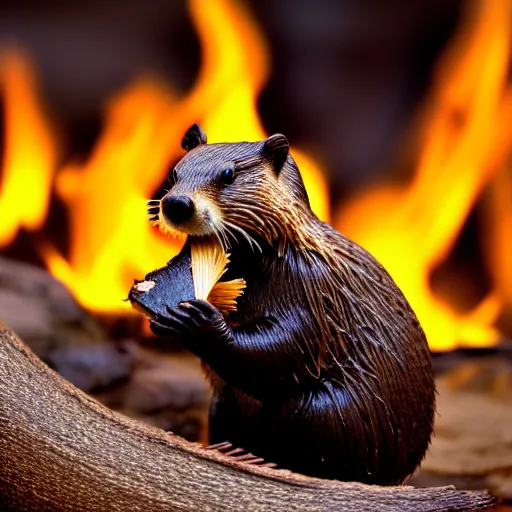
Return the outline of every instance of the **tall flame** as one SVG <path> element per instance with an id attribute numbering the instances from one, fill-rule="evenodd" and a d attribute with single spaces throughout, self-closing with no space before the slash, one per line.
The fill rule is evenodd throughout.
<path id="1" fill-rule="evenodd" d="M 266 81 L 269 68 L 266 45 L 257 27 L 240 4 L 234 3 L 230 6 L 227 2 L 210 2 L 207 6 L 198 0 L 190 1 L 190 5 L 192 17 L 201 39 L 204 59 L 198 88 L 202 99 L 201 108 L 204 127 L 210 142 L 233 142 L 241 140 L 254 141 L 263 140 L 266 136 L 257 113 L 256 102 L 260 91 Z M 328 195 L 326 183 L 319 168 L 312 159 L 299 150 L 294 150 L 293 155 L 302 173 L 313 209 L 320 218 L 328 221 L 329 215 Z M 208 90 L 215 91 L 213 95 L 204 92 Z M 221 32 L 216 27 L 223 27 Z M 213 85 L 208 86 L 213 79 Z"/>
<path id="2" fill-rule="evenodd" d="M 51 191 L 52 174 L 56 161 L 56 146 L 36 93 L 34 74 L 27 58 L 15 49 L 0 56 L 0 75 L 4 104 L 4 117 L 5 133 L 2 178 L 0 182 L 0 247 L 12 242 L 20 228 L 31 230 L 41 227 L 45 220 Z"/>
<path id="3" fill-rule="evenodd" d="M 508 124 L 511 115 L 510 90 L 506 89 L 511 42 L 512 9 L 509 0 L 488 0 L 484 2 L 473 2 L 460 32 L 440 65 L 433 90 L 429 115 L 424 125 L 425 135 L 418 166 L 410 183 L 403 185 L 387 185 L 372 188 L 343 207 L 336 217 L 339 227 L 374 254 L 391 273 L 413 306 L 434 348 L 452 348 L 463 340 L 468 344 L 485 345 L 495 343 L 499 335 L 493 326 L 501 305 L 496 288 L 472 311 L 462 313 L 433 294 L 428 282 L 434 267 L 447 256 L 476 200 L 511 148 L 509 128 L 504 142 L 503 121 Z"/>
<path id="4" fill-rule="evenodd" d="M 134 278 L 164 264 L 178 249 L 177 243 L 165 239 L 147 223 L 145 203 L 163 183 L 170 165 L 181 157 L 179 142 L 187 127 L 198 120 L 206 130 L 210 142 L 260 140 L 267 136 L 257 115 L 256 100 L 269 75 L 268 49 L 258 28 L 243 4 L 231 0 L 189 1 L 190 14 L 201 43 L 202 59 L 199 76 L 190 93 L 180 97 L 169 86 L 149 77 L 141 78 L 114 97 L 107 106 L 103 131 L 87 161 L 57 168 L 57 139 L 41 109 L 30 64 L 22 54 L 6 54 L 0 61 L 1 90 L 5 100 L 5 153 L 0 185 L 0 247 L 10 243 L 20 229 L 36 230 L 44 223 L 53 186 L 67 208 L 70 227 L 70 253 L 65 258 L 46 240 L 38 238 L 41 252 L 50 270 L 73 290 L 78 299 L 90 309 L 106 311 L 125 310 L 123 300 Z M 472 1 L 464 4 L 468 14 L 438 67 L 431 96 L 421 121 L 420 155 L 409 183 L 380 183 L 354 197 L 335 214 L 334 225 L 372 252 L 391 273 L 415 309 L 434 349 L 447 349 L 462 343 L 485 345 L 497 342 L 496 317 L 512 307 L 512 267 L 510 235 L 512 227 L 512 170 L 506 162 L 512 151 L 512 88 L 506 84 L 512 38 L 512 6 L 509 0 Z M 472 311 L 460 311 L 455 304 L 435 295 L 429 282 L 433 271 L 449 254 L 469 214 L 479 197 L 483 197 L 481 212 L 485 219 L 486 262 L 492 283 L 492 290 Z M 329 210 L 327 186 L 318 166 L 302 152 L 294 150 L 314 211 L 328 221 Z"/>
<path id="5" fill-rule="evenodd" d="M 179 142 L 189 125 L 198 120 L 204 125 L 210 141 L 260 140 L 266 137 L 257 115 L 256 100 L 265 81 L 268 70 L 267 52 L 263 39 L 248 13 L 241 5 L 223 0 L 215 0 L 207 3 L 193 0 L 188 5 L 201 42 L 203 60 L 200 75 L 192 91 L 180 99 L 166 87 L 153 80 L 145 79 L 134 84 L 112 101 L 107 111 L 106 126 L 87 162 L 62 169 L 56 176 L 57 192 L 68 208 L 71 231 L 71 248 L 69 259 L 65 259 L 48 243 L 41 243 L 41 251 L 52 273 L 69 286 L 83 304 L 92 309 L 110 311 L 122 308 L 124 299 L 134 276 L 142 276 L 149 270 L 161 266 L 175 254 L 177 246 L 164 240 L 149 226 L 145 213 L 145 202 L 165 179 L 169 165 L 180 157 Z M 328 217 L 326 185 L 318 168 L 311 159 L 296 150 L 294 155 L 302 169 L 314 209 L 323 219 Z"/>

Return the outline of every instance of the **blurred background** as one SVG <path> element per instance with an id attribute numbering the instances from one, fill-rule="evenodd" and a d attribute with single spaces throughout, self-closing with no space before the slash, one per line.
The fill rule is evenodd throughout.
<path id="1" fill-rule="evenodd" d="M 286 133 L 303 172 L 316 213 L 372 251 L 399 282 L 423 323 L 434 351 L 462 345 L 491 345 L 509 336 L 512 266 L 507 257 L 512 195 L 507 167 L 511 140 L 509 122 L 510 4 L 509 0 L 406 2 L 261 2 L 130 2 L 3 2 L 0 18 L 0 41 L 2 46 L 3 130 L 3 161 L 0 188 L 0 246 L 6 255 L 44 265 L 70 287 L 81 303 L 92 310 L 119 311 L 132 278 L 163 264 L 175 250 L 147 226 L 142 200 L 162 195 L 167 170 L 180 158 L 179 141 L 189 123 L 202 122 L 211 141 L 257 140 L 276 132 Z"/>
<path id="2" fill-rule="evenodd" d="M 99 389 L 98 396 L 111 406 L 174 430 L 179 421 L 190 438 L 201 437 L 186 408 L 196 399 L 199 409 L 194 421 L 204 412 L 204 389 L 197 384 L 198 369 L 190 362 L 184 384 L 180 377 L 169 383 L 169 369 L 153 354 L 140 351 L 130 339 L 150 338 L 144 323 L 124 301 L 133 280 L 166 263 L 179 249 L 147 223 L 145 200 L 163 196 L 167 172 L 183 154 L 179 144 L 187 127 L 198 121 L 212 142 L 258 140 L 278 131 L 287 136 L 306 183 L 315 213 L 368 249 L 384 264 L 409 299 L 427 334 L 432 351 L 444 355 L 470 346 L 479 353 L 509 353 L 512 325 L 512 89 L 510 81 L 512 38 L 512 4 L 511 0 L 349 1 L 280 1 L 270 2 L 223 0 L 88 2 L 4 0 L 0 9 L 0 72 L 2 123 L 0 189 L 0 316 L 22 334 L 42 357 L 85 390 Z M 172 385 L 185 386 L 190 400 L 166 413 Z M 83 340 L 88 337 L 115 339 L 93 354 Z M 130 390 L 106 395 L 104 389 L 130 375 Z M 73 295 L 52 280 L 50 285 L 37 269 L 48 269 Z M 509 369 L 501 385 L 509 393 Z M 72 349 L 60 341 L 73 339 Z M 471 371 L 460 378 L 471 381 Z"/>

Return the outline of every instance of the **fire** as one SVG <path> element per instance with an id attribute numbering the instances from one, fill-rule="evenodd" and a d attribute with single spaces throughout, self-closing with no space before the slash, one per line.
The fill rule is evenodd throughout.
<path id="1" fill-rule="evenodd" d="M 270 72 L 269 52 L 263 36 L 243 4 L 230 0 L 190 1 L 188 6 L 201 43 L 202 59 L 198 80 L 186 95 L 177 95 L 169 85 L 143 76 L 113 98 L 106 107 L 104 128 L 87 161 L 59 167 L 57 161 L 57 139 L 38 102 L 32 69 L 24 55 L 12 54 L 1 59 L 0 73 L 5 101 L 5 153 L 0 191 L 0 247 L 11 243 L 19 229 L 36 230 L 43 225 L 52 193 L 58 194 L 68 210 L 70 252 L 64 258 L 49 241 L 38 237 L 38 246 L 51 272 L 68 285 L 82 304 L 96 311 L 131 311 L 123 301 L 134 279 L 167 262 L 178 251 L 178 242 L 163 238 L 147 221 L 145 204 L 165 180 L 169 167 L 183 155 L 178 143 L 189 125 L 200 121 L 210 142 L 260 140 L 267 136 L 258 116 L 256 102 Z M 439 65 L 431 96 L 421 121 L 421 148 L 416 169 L 408 183 L 389 182 L 373 186 L 344 204 L 334 217 L 334 225 L 372 252 L 392 274 L 418 315 L 433 349 L 450 349 L 462 343 L 488 345 L 500 339 L 495 320 L 512 302 L 512 270 L 509 235 L 512 228 L 512 170 L 504 163 L 512 148 L 512 88 L 507 88 L 507 68 L 510 60 L 512 7 L 508 0 L 467 3 L 467 17 Z M 472 208 L 482 195 L 487 228 L 485 240 L 492 291 L 470 311 L 460 311 L 455 303 L 435 294 L 429 282 L 433 271 L 449 254 Z M 310 157 L 297 150 L 292 151 L 302 171 L 315 213 L 329 221 L 328 189 L 320 169 Z"/>
<path id="2" fill-rule="evenodd" d="M 106 124 L 89 159 L 83 163 L 56 170 L 55 176 L 56 191 L 68 209 L 71 244 L 69 258 L 63 258 L 47 240 L 40 241 L 40 250 L 51 272 L 71 289 L 82 304 L 91 309 L 103 311 L 132 311 L 123 301 L 135 277 L 142 277 L 150 270 L 164 265 L 178 250 L 177 243 L 162 238 L 148 223 L 145 203 L 165 180 L 170 165 L 182 155 L 179 142 L 188 126 L 199 120 L 206 130 L 210 141 L 260 140 L 267 137 L 257 117 L 256 100 L 268 74 L 268 59 L 264 41 L 248 13 L 240 5 L 223 0 L 217 0 L 206 3 L 193 0 L 188 5 L 201 42 L 203 60 L 200 75 L 192 91 L 184 97 L 177 97 L 167 86 L 148 78 L 139 80 L 111 101 L 106 112 Z M 15 161 L 4 169 L 5 183 L 3 189 L 11 194 L 4 206 L 25 212 L 26 205 L 19 200 L 24 197 L 27 180 L 37 173 L 34 194 L 38 194 L 36 206 L 44 202 L 45 208 L 39 208 L 39 224 L 19 223 L 28 229 L 38 227 L 43 219 L 55 162 L 44 153 L 45 145 L 36 138 L 41 121 L 23 119 L 6 125 L 26 145 L 18 147 L 7 138 L 10 151 L 22 161 L 27 143 L 27 126 L 35 130 L 31 146 L 43 152 L 37 156 L 38 164 Z M 315 211 L 326 220 L 328 209 L 326 186 L 319 169 L 309 157 L 297 151 L 294 155 L 302 169 Z M 24 84 L 21 90 L 27 97 L 26 103 L 30 108 L 34 103 L 35 89 L 29 80 L 22 81 L 16 66 L 24 70 L 27 66 L 22 59 L 17 58 L 10 75 Z M 2 240 L 10 241 L 15 234 L 1 226 Z M 24 105 L 13 98 L 12 111 L 23 110 Z M 14 95 L 18 84 L 14 82 L 11 89 Z"/>
<path id="3" fill-rule="evenodd" d="M 435 349 L 453 348 L 463 341 L 468 344 L 483 346 L 495 343 L 500 336 L 493 325 L 500 311 L 503 295 L 497 286 L 472 311 L 462 312 L 434 295 L 428 284 L 432 271 L 449 253 L 469 213 L 485 186 L 501 167 L 511 148 L 510 125 L 512 88 L 507 89 L 507 74 L 510 55 L 512 11 L 509 0 L 489 0 L 485 2 L 474 2 L 460 31 L 439 66 L 427 118 L 424 122 L 424 138 L 418 165 L 411 182 L 404 185 L 387 184 L 373 187 L 343 206 L 336 216 L 339 227 L 375 255 L 389 271 L 403 291 L 415 310 L 427 334 L 431 347 Z M 504 210 L 510 212 L 510 204 L 502 203 Z M 499 238 L 509 239 L 504 230 Z M 501 268 L 511 266 L 503 260 Z M 505 260 L 503 249 L 498 253 Z"/>
<path id="4" fill-rule="evenodd" d="M 56 160 L 56 145 L 36 94 L 34 73 L 26 58 L 16 50 L 0 55 L 0 78 L 5 108 L 4 116 L 6 129 L 3 160 L 3 178 L 0 182 L 0 247 L 12 242 L 20 228 L 31 230 L 39 228 L 44 222 L 51 192 L 52 175 Z"/>
<path id="5" fill-rule="evenodd" d="M 267 80 L 269 68 L 268 53 L 265 43 L 258 29 L 247 12 L 243 10 L 239 4 L 223 2 L 212 2 L 207 6 L 197 0 L 190 2 L 191 13 L 202 43 L 204 61 L 198 88 L 201 99 L 202 124 L 210 142 L 233 142 L 241 140 L 255 141 L 264 139 L 267 135 L 263 129 L 257 113 L 256 103 L 259 92 Z M 319 168 L 312 159 L 299 150 L 294 150 L 293 155 L 302 173 L 313 209 L 320 218 L 328 221 L 329 209 L 327 187 Z M 223 27 L 222 31 L 216 30 L 219 25 Z"/>
<path id="6" fill-rule="evenodd" d="M 61 170 L 56 176 L 56 190 L 68 209 L 71 243 L 69 259 L 65 259 L 48 243 L 42 243 L 41 249 L 50 270 L 72 290 L 82 304 L 94 310 L 113 311 L 129 306 L 122 302 L 135 276 L 142 277 L 147 271 L 165 264 L 176 253 L 176 244 L 163 239 L 149 227 L 146 213 L 146 201 L 165 179 L 168 163 L 179 157 L 176 143 L 183 128 L 170 122 L 178 102 L 155 82 L 142 81 L 135 84 L 111 103 L 107 115 L 107 124 L 87 162 L 81 165 L 72 165 Z"/>

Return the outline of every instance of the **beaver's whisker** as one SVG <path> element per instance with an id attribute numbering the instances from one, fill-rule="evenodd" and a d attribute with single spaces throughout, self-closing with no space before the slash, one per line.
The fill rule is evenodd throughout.
<path id="1" fill-rule="evenodd" d="M 213 234 L 216 236 L 225 253 L 230 247 L 229 240 L 223 225 L 221 221 L 215 217 L 211 219 L 211 224 L 213 228 Z"/>
<path id="2" fill-rule="evenodd" d="M 226 241 L 226 245 L 227 249 L 230 249 L 232 245 L 232 240 L 230 240 L 230 235 L 233 240 L 235 240 L 235 238 L 231 236 L 230 233 L 226 228 L 226 226 L 222 225 L 221 228 L 221 230 Z"/>
<path id="3" fill-rule="evenodd" d="M 222 225 L 215 225 L 214 228 L 214 234 L 217 238 L 224 252 L 227 252 L 230 246 L 228 238 L 224 230 Z"/>
<path id="4" fill-rule="evenodd" d="M 240 204 L 238 204 L 234 207 L 234 211 L 241 210 L 245 208 L 249 209 L 252 213 L 256 212 L 260 212 L 263 214 L 268 214 L 268 211 L 264 208 L 257 206 L 259 205 L 245 203 L 247 202 L 240 201 Z"/>
<path id="5" fill-rule="evenodd" d="M 222 229 L 226 236 L 227 237 L 229 246 L 231 247 L 231 242 L 229 241 L 230 237 L 236 244 L 236 236 L 234 232 L 228 226 L 224 225 L 223 224 Z"/>
<path id="6" fill-rule="evenodd" d="M 240 214 L 242 213 L 255 219 L 257 223 L 261 226 L 264 226 L 264 222 L 262 218 L 258 216 L 255 212 L 250 210 L 251 209 L 241 207 L 237 207 L 233 215 L 239 218 L 243 218 L 245 216 Z"/>
<path id="7" fill-rule="evenodd" d="M 230 219 L 236 222 L 239 226 L 249 230 L 253 230 L 257 231 L 259 229 L 265 229 L 265 224 L 261 223 L 254 222 L 252 219 L 248 219 L 247 216 L 242 215 L 235 213 L 230 213 Z"/>
<path id="8" fill-rule="evenodd" d="M 236 243 L 236 236 L 234 232 L 228 226 L 224 225 L 223 224 L 223 228 L 222 228 L 228 238 L 228 240 L 230 236 Z"/>
<path id="9" fill-rule="evenodd" d="M 234 229 L 240 233 L 247 240 L 251 247 L 252 248 L 254 243 L 254 246 L 258 248 L 260 252 L 263 252 L 261 247 L 257 241 L 252 237 L 243 229 L 236 225 L 225 220 L 223 220 L 223 224 L 224 224 L 226 228 L 229 227 L 232 229 Z"/>
<path id="10" fill-rule="evenodd" d="M 235 219 L 237 220 L 236 225 L 240 228 L 244 229 L 247 231 L 258 231 L 259 226 L 256 225 L 248 219 L 246 217 L 235 214 L 230 213 L 230 218 Z M 267 228 L 267 224 L 264 224 L 263 227 Z"/>

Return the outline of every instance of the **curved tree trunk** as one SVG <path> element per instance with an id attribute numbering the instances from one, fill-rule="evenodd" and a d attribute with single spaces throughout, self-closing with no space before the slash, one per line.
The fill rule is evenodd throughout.
<path id="1" fill-rule="evenodd" d="M 469 510 L 487 507 L 493 500 L 488 494 L 457 491 L 450 487 L 425 489 L 415 489 L 411 487 L 380 487 L 315 479 L 268 468 L 251 466 L 159 430 L 128 419 L 105 408 L 72 386 L 36 358 L 11 331 L 0 327 L 0 500 L 4 501 L 1 510 L 106 512 L 137 511 L 291 511 L 295 510 L 390 511 L 416 511 Z"/>

